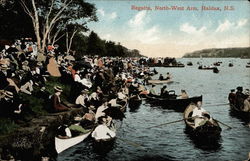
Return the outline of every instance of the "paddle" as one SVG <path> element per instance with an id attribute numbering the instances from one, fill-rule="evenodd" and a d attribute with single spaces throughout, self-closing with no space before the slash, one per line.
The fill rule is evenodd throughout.
<path id="1" fill-rule="evenodd" d="M 179 120 L 174 121 L 166 123 L 164 123 L 162 124 L 149 127 L 148 126 L 148 130 L 150 128 L 157 127 L 165 125 L 179 122 L 189 119 L 195 118 L 196 116 L 192 117 L 190 117 Z"/>
<path id="2" fill-rule="evenodd" d="M 227 127 L 230 129 L 232 129 L 232 127 L 228 125 L 227 125 L 224 123 L 216 119 L 214 119 L 214 120 Z"/>

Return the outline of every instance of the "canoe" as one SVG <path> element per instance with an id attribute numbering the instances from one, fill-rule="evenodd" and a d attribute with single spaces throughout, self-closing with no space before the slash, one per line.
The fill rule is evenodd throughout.
<path id="1" fill-rule="evenodd" d="M 83 133 L 78 136 L 73 137 L 65 139 L 59 138 L 60 137 L 55 137 L 55 147 L 58 154 L 71 147 L 77 144 L 78 144 L 84 140 L 91 134 L 92 130 L 88 130 L 90 131 L 87 131 L 87 133 Z"/>
<path id="2" fill-rule="evenodd" d="M 151 84 L 166 84 L 174 82 L 170 79 L 166 80 L 148 80 L 148 83 Z"/>
<path id="3" fill-rule="evenodd" d="M 199 66 L 198 69 L 203 70 L 213 70 L 218 67 L 209 67 Z"/>
<path id="4" fill-rule="evenodd" d="M 182 112 L 183 112 L 190 103 L 197 103 L 198 101 L 202 101 L 202 96 L 196 96 L 184 99 L 174 97 L 172 98 L 168 98 L 154 97 L 146 96 L 146 98 L 150 104 L 156 105 L 157 106 L 161 106 L 163 108 L 171 108 L 177 111 Z"/>
<path id="5" fill-rule="evenodd" d="M 187 119 L 192 116 L 193 111 L 196 106 L 193 104 L 189 104 L 191 105 L 188 105 L 183 114 L 184 119 L 186 126 L 186 128 L 189 134 L 193 136 L 194 138 L 206 140 L 204 139 L 215 139 L 215 140 L 219 138 L 220 137 L 221 129 L 218 122 L 214 119 L 212 119 L 208 121 L 204 124 L 195 128 L 194 125 L 194 120 L 192 119 Z"/>

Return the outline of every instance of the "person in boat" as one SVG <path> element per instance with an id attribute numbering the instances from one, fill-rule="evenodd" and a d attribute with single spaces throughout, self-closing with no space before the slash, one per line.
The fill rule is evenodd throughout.
<path id="1" fill-rule="evenodd" d="M 208 112 L 203 108 L 202 107 L 202 102 L 200 101 L 198 101 L 195 108 L 193 110 L 192 117 L 196 117 L 194 119 L 195 124 L 195 128 L 196 128 L 204 123 L 205 120 L 206 122 L 209 118 L 210 120 L 210 116 Z"/>
<path id="2" fill-rule="evenodd" d="M 80 124 L 83 128 L 88 129 L 92 128 L 95 123 L 95 115 L 94 110 L 95 110 L 94 106 L 90 106 L 88 109 L 90 110 L 86 113 L 84 115 L 82 118 L 82 121 L 81 119 Z"/>
<path id="3" fill-rule="evenodd" d="M 97 110 L 95 116 L 96 122 L 97 122 L 99 117 L 104 116 L 105 116 L 105 114 L 104 110 L 108 109 L 109 108 L 108 104 L 108 100 L 107 99 L 103 99 L 103 104 L 97 108 Z"/>
<path id="4" fill-rule="evenodd" d="M 66 111 L 70 109 L 64 105 L 61 100 L 60 96 L 63 90 L 62 89 L 60 86 L 55 86 L 54 88 L 55 92 L 53 96 L 52 94 L 51 100 L 52 106 L 52 110 L 55 112 L 57 112 Z"/>
<path id="5" fill-rule="evenodd" d="M 172 76 L 171 75 L 168 71 L 167 73 L 165 81 L 166 80 L 172 79 L 171 78 Z"/>
<path id="6" fill-rule="evenodd" d="M 160 96 L 163 97 L 168 97 L 169 95 L 169 91 L 168 93 L 167 86 L 165 84 L 162 89 L 161 87 L 161 92 Z"/>
<path id="7" fill-rule="evenodd" d="M 164 78 L 162 74 L 160 74 L 159 79 L 160 80 L 164 80 Z"/>
<path id="8" fill-rule="evenodd" d="M 189 98 L 189 97 L 186 91 L 185 90 L 181 90 L 181 94 L 179 95 L 181 99 L 185 99 Z"/>
<path id="9" fill-rule="evenodd" d="M 83 111 L 86 111 L 89 104 L 88 102 L 89 101 L 88 92 L 88 91 L 89 90 L 85 89 L 81 91 L 81 93 L 77 98 L 75 102 L 76 105 L 78 105 L 76 106 L 80 108 L 81 106 L 83 109 Z"/>
<path id="10" fill-rule="evenodd" d="M 71 131 L 70 131 L 69 127 L 65 124 L 60 126 L 59 126 L 57 130 L 57 135 L 59 138 L 66 139 L 72 137 Z"/>
<path id="11" fill-rule="evenodd" d="M 153 83 L 149 91 L 149 96 L 154 96 L 152 97 L 157 96 L 156 90 L 155 89 L 155 85 Z"/>
<path id="12" fill-rule="evenodd" d="M 236 100 L 235 104 L 237 108 L 242 109 L 244 105 L 244 100 L 248 97 L 242 93 L 243 91 L 243 87 L 237 87 L 236 90 L 237 88 L 236 95 Z"/>
<path id="13" fill-rule="evenodd" d="M 236 100 L 236 96 L 235 89 L 231 89 L 231 91 L 228 96 L 229 103 L 235 105 Z"/>
<path id="14" fill-rule="evenodd" d="M 243 111 L 248 112 L 250 112 L 250 96 L 247 96 L 249 97 L 245 99 L 244 102 L 244 106 Z"/>
<path id="15" fill-rule="evenodd" d="M 114 131 L 110 130 L 108 126 L 107 125 L 108 122 L 107 117 L 103 116 L 102 116 L 98 118 L 98 124 L 99 124 L 92 133 L 91 135 L 93 139 L 94 138 L 96 141 L 107 140 L 113 138 L 117 135 L 116 134 Z"/>

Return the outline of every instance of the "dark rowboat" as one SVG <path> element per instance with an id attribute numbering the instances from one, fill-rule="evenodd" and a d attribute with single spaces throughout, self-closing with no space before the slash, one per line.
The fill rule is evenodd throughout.
<path id="1" fill-rule="evenodd" d="M 234 104 L 230 104 L 230 111 L 231 109 L 230 113 L 231 111 L 230 115 L 234 116 L 241 119 L 243 122 L 249 123 L 250 121 L 250 112 L 248 112 L 241 110 L 243 108 L 237 108 Z"/>
<path id="2" fill-rule="evenodd" d="M 139 97 L 138 97 L 134 96 L 136 97 L 131 97 L 128 102 L 128 106 L 130 109 L 130 111 L 134 111 L 139 108 L 142 102 L 142 99 Z"/>
<path id="3" fill-rule="evenodd" d="M 146 97 L 149 103 L 157 106 L 161 106 L 163 108 L 171 108 L 177 111 L 182 112 L 183 112 L 190 103 L 197 103 L 198 101 L 202 101 L 202 96 L 197 96 L 184 99 L 174 97 L 166 98 L 148 96 L 148 94 Z"/>
<path id="4" fill-rule="evenodd" d="M 204 140 L 209 139 L 215 140 L 220 138 L 221 129 L 218 123 L 215 119 L 212 119 L 208 121 L 204 124 L 195 128 L 194 124 L 194 120 L 192 119 L 188 119 L 193 116 L 192 115 L 193 111 L 196 106 L 194 104 L 190 104 L 185 110 L 183 114 L 184 120 L 186 124 L 186 131 L 195 138 Z"/>

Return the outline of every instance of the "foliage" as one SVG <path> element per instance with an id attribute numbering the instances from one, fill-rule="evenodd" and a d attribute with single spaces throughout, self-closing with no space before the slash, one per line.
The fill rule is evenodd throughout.
<path id="1" fill-rule="evenodd" d="M 199 56 L 206 57 L 237 57 L 246 58 L 250 58 L 250 49 L 249 47 L 247 48 L 227 48 L 219 49 L 221 48 L 215 49 L 205 49 L 198 51 L 197 51 L 190 53 L 185 54 L 183 57 L 201 57 Z"/>
<path id="2" fill-rule="evenodd" d="M 12 132 L 19 127 L 18 125 L 14 123 L 15 122 L 10 119 L 6 118 L 0 118 L 0 135 L 8 134 Z"/>

